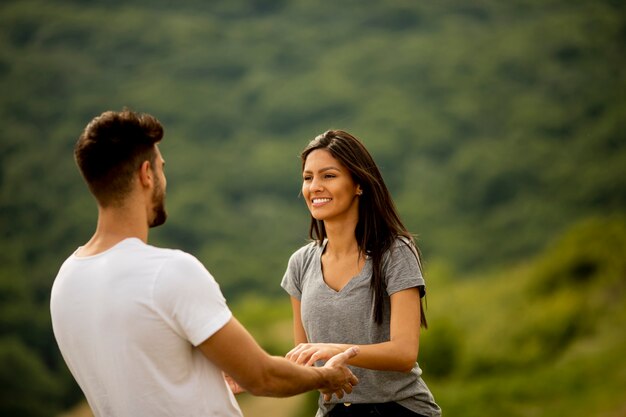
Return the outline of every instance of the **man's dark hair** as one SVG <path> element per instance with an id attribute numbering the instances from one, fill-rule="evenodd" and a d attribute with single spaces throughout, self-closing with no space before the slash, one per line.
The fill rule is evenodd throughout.
<path id="1" fill-rule="evenodd" d="M 124 110 L 120 112 L 108 111 L 96 117 L 88 124 L 76 143 L 74 151 L 75 159 L 80 170 L 92 193 L 100 205 L 104 207 L 119 204 L 131 189 L 131 181 L 135 172 L 146 159 L 154 167 L 156 155 L 155 146 L 163 137 L 163 128 L 160 122 L 154 117 L 148 114 L 135 113 L 129 110 Z"/>

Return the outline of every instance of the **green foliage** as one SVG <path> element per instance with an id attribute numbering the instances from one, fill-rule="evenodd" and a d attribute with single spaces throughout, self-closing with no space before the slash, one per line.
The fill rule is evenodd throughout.
<path id="1" fill-rule="evenodd" d="M 430 328 L 422 337 L 420 360 L 428 383 L 448 416 L 510 415 L 515 416 L 553 416 L 618 415 L 625 405 L 621 393 L 626 376 L 622 353 L 626 346 L 626 336 L 622 330 L 626 317 L 626 265 L 621 248 L 626 240 L 626 219 L 619 217 L 588 219 L 576 224 L 533 262 L 514 269 L 509 268 L 459 283 L 448 280 L 441 283 L 431 278 Z M 443 333 L 453 328 L 458 366 L 446 375 L 439 374 L 436 351 L 439 338 L 433 331 L 441 326 Z M 587 273 L 581 283 L 577 260 L 583 255 L 591 255 L 598 267 Z"/>
<path id="2" fill-rule="evenodd" d="M 276 300 L 250 295 L 239 299 L 231 307 L 234 315 L 249 330 L 260 345 L 270 354 L 279 356 L 283 356 L 293 347 L 292 324 L 287 318 L 291 316 L 291 305 L 287 296 Z"/>
<path id="3" fill-rule="evenodd" d="M 0 342 L 0 362 L 2 366 L 0 370 L 0 383 L 3 388 L 0 394 L 0 414 L 10 416 L 47 416 L 59 411 L 59 401 L 60 391 L 54 377 L 42 362 L 38 354 L 26 346 L 16 338 L 8 337 L 1 337 Z"/>
<path id="4" fill-rule="evenodd" d="M 311 1 L 237 0 L 171 2 L 167 0 L 100 3 L 76 0 L 6 0 L 0 6 L 0 234 L 0 337 L 17 337 L 58 379 L 61 402 L 72 401 L 76 392 L 60 362 L 49 326 L 48 295 L 52 280 L 64 257 L 89 238 L 95 224 L 95 206 L 73 165 L 72 145 L 86 123 L 101 111 L 126 107 L 155 114 L 166 126 L 162 148 L 167 164 L 169 223 L 152 234 L 153 244 L 183 248 L 197 255 L 216 277 L 229 301 L 243 303 L 249 295 L 283 295 L 279 285 L 289 254 L 305 242 L 309 216 L 299 197 L 299 152 L 311 137 L 331 127 L 347 129 L 362 138 L 378 162 L 407 226 L 417 234 L 427 262 L 441 260 L 464 276 L 483 274 L 540 253 L 553 237 L 581 218 L 624 213 L 626 206 L 625 96 L 625 6 L 616 1 L 576 2 L 562 0 L 413 2 L 409 0 L 320 2 Z M 593 329 L 596 308 L 619 294 L 622 264 L 601 252 L 623 253 L 623 242 L 613 239 L 619 227 L 596 223 L 588 228 L 607 230 L 588 247 L 582 236 L 549 253 L 533 269 L 498 276 L 486 293 L 467 288 L 474 298 L 494 297 L 506 321 L 478 327 L 470 340 L 465 333 L 484 317 L 464 313 L 462 323 L 445 319 L 440 328 L 434 313 L 431 339 L 447 349 L 436 351 L 424 344 L 423 355 L 432 358 L 432 372 L 442 380 L 478 371 L 496 375 L 503 366 L 521 368 L 547 360 Z M 513 326 L 529 301 L 536 303 L 523 326 Z M 430 305 L 448 304 L 433 291 Z M 508 288 L 512 285 L 529 300 L 513 297 Z M 267 341 L 263 344 L 276 353 L 284 348 Z M 592 291 L 600 280 L 609 289 Z M 588 310 L 572 308 L 578 301 Z"/>
<path id="5" fill-rule="evenodd" d="M 460 332 L 450 323 L 443 320 L 438 320 L 436 326 L 426 331 L 422 331 L 420 338 L 420 346 L 419 357 L 424 373 L 430 378 L 445 378 L 450 376 L 457 369 L 459 360 L 461 353 L 463 342 Z"/>
<path id="6" fill-rule="evenodd" d="M 568 287 L 584 292 L 598 280 L 610 285 L 606 290 L 618 290 L 623 289 L 626 270 L 626 221 L 622 216 L 613 218 L 593 218 L 579 224 L 560 239 L 542 258 L 535 273 L 537 293 L 541 295 Z"/>

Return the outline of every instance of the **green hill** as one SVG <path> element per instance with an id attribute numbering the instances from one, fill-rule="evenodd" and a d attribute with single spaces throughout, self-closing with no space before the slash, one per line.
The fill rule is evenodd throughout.
<path id="1" fill-rule="evenodd" d="M 446 416 L 624 416 L 626 401 L 622 393 L 626 380 L 626 362 L 621 358 L 626 347 L 626 334 L 623 329 L 626 317 L 626 221 L 623 217 L 612 219 L 592 219 L 576 225 L 532 262 L 460 283 L 451 280 L 432 282 L 430 299 L 431 329 L 422 336 L 423 348 L 420 355 L 427 381 L 445 407 Z"/>

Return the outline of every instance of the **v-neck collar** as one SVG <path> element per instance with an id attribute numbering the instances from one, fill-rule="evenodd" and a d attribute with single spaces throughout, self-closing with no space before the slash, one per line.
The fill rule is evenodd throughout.
<path id="1" fill-rule="evenodd" d="M 342 294 L 348 291 L 351 286 L 355 285 L 354 283 L 360 280 L 364 276 L 370 262 L 370 258 L 366 256 L 365 262 L 363 266 L 359 272 L 348 280 L 348 281 L 340 290 L 336 290 L 328 285 L 324 277 L 322 261 L 322 256 L 326 248 L 329 239 L 324 239 L 324 240 L 321 246 L 318 246 L 318 250 L 316 258 L 317 266 L 317 271 L 322 285 L 329 291 L 336 295 Z"/>

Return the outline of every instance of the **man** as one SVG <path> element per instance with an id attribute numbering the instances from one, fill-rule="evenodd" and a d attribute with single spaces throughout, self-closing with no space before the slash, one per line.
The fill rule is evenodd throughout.
<path id="1" fill-rule="evenodd" d="M 147 244 L 149 228 L 163 224 L 167 216 L 164 204 L 166 183 L 163 167 L 165 163 L 158 148 L 163 132 L 162 126 L 153 116 L 126 111 L 106 112 L 89 123 L 75 145 L 75 157 L 80 170 L 98 204 L 98 220 L 95 235 L 64 262 L 54 282 L 51 295 L 51 312 L 54 334 L 65 361 L 84 393 L 95 416 L 242 416 L 223 373 L 228 375 L 240 386 L 255 395 L 288 396 L 319 388 L 327 397 L 350 392 L 357 381 L 346 365 L 346 361 L 357 354 L 356 348 L 335 357 L 319 368 L 298 366 L 283 358 L 269 356 L 231 314 L 215 280 L 196 258 L 182 251 L 152 247 Z"/>

